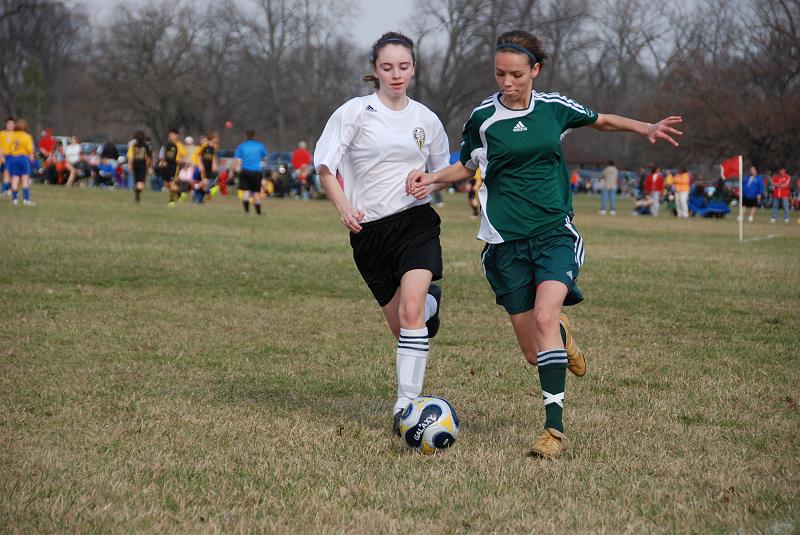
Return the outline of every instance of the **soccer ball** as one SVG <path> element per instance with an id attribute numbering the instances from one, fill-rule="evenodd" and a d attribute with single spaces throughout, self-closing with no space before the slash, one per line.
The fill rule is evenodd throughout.
<path id="1" fill-rule="evenodd" d="M 453 445 L 459 435 L 459 421 L 456 411 L 449 402 L 441 398 L 424 396 L 416 398 L 406 407 L 401 415 L 400 426 L 400 433 L 407 445 L 420 451 L 424 454 L 430 454 Z"/>

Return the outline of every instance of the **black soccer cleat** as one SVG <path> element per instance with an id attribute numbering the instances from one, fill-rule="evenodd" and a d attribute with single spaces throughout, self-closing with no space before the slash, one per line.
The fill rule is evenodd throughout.
<path id="1" fill-rule="evenodd" d="M 401 436 L 400 429 L 401 418 L 404 411 L 402 409 L 397 412 L 396 412 L 394 416 L 393 427 L 393 434 L 397 436 Z"/>
<path id="2" fill-rule="evenodd" d="M 431 284 L 429 288 L 428 293 L 433 296 L 437 304 L 437 312 L 425 323 L 428 330 L 428 338 L 434 338 L 438 332 L 440 325 L 440 319 L 441 295 L 442 290 L 440 286 Z"/>

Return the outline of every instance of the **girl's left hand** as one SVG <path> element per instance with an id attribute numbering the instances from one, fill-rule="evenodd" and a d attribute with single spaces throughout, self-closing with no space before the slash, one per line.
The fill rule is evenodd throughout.
<path id="1" fill-rule="evenodd" d="M 677 136 L 682 136 L 684 133 L 672 127 L 683 122 L 682 116 L 670 116 L 654 124 L 648 124 L 645 136 L 653 145 L 659 139 L 665 140 L 675 146 L 679 145 L 678 143 L 670 134 Z"/>

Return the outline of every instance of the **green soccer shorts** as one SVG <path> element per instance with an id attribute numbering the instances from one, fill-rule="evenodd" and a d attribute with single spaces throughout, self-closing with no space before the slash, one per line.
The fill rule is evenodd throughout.
<path id="1" fill-rule="evenodd" d="M 545 281 L 558 281 L 563 283 L 569 288 L 563 305 L 570 306 L 580 302 L 584 299 L 577 283 L 578 274 L 584 259 L 584 246 L 582 237 L 568 219 L 565 223 L 543 232 L 535 237 L 494 244 L 486 244 L 482 254 L 482 263 L 485 274 L 496 296 L 496 303 L 503 306 L 510 315 L 526 312 L 534 307 L 537 286 Z"/>

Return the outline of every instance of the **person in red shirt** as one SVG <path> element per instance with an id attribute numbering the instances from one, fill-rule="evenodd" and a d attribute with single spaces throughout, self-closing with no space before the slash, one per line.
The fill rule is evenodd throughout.
<path id="1" fill-rule="evenodd" d="M 573 193 L 577 193 L 579 188 L 580 180 L 580 176 L 577 168 L 573 170 L 573 171 L 570 177 L 570 182 Z"/>
<path id="2" fill-rule="evenodd" d="M 43 132 L 39 140 L 38 145 L 39 150 L 45 158 L 49 158 L 55 146 L 56 142 L 52 135 L 52 131 L 50 128 L 46 128 Z"/>
<path id="3" fill-rule="evenodd" d="M 46 128 L 43 133 L 38 142 L 38 150 L 41 154 L 44 160 L 42 166 L 46 179 L 48 183 L 56 183 L 57 179 L 56 160 L 54 150 L 56 148 L 57 142 L 52 135 L 52 131 L 50 128 Z"/>
<path id="4" fill-rule="evenodd" d="M 306 142 L 301 141 L 296 149 L 292 152 L 291 159 L 292 168 L 299 171 L 304 166 L 310 166 L 312 162 L 312 157 L 309 151 L 308 152 Z"/>
<path id="5" fill-rule="evenodd" d="M 310 182 L 311 178 L 311 169 L 312 157 L 305 142 L 301 141 L 296 149 L 292 152 L 291 159 L 292 166 L 295 171 L 295 176 L 300 186 L 303 199 L 310 199 L 311 186 Z"/>
<path id="6" fill-rule="evenodd" d="M 772 177 L 773 199 L 772 214 L 771 223 L 775 223 L 777 219 L 778 209 L 779 202 L 782 206 L 784 215 L 784 223 L 789 224 L 789 202 L 790 178 L 785 168 L 781 168 L 778 174 Z"/>
<path id="7" fill-rule="evenodd" d="M 646 176 L 644 181 L 643 188 L 646 196 L 650 197 L 652 201 L 650 208 L 651 212 L 654 217 L 658 216 L 660 202 L 660 198 L 664 190 L 664 179 L 660 167 L 657 166 L 651 169 L 651 173 Z"/>

